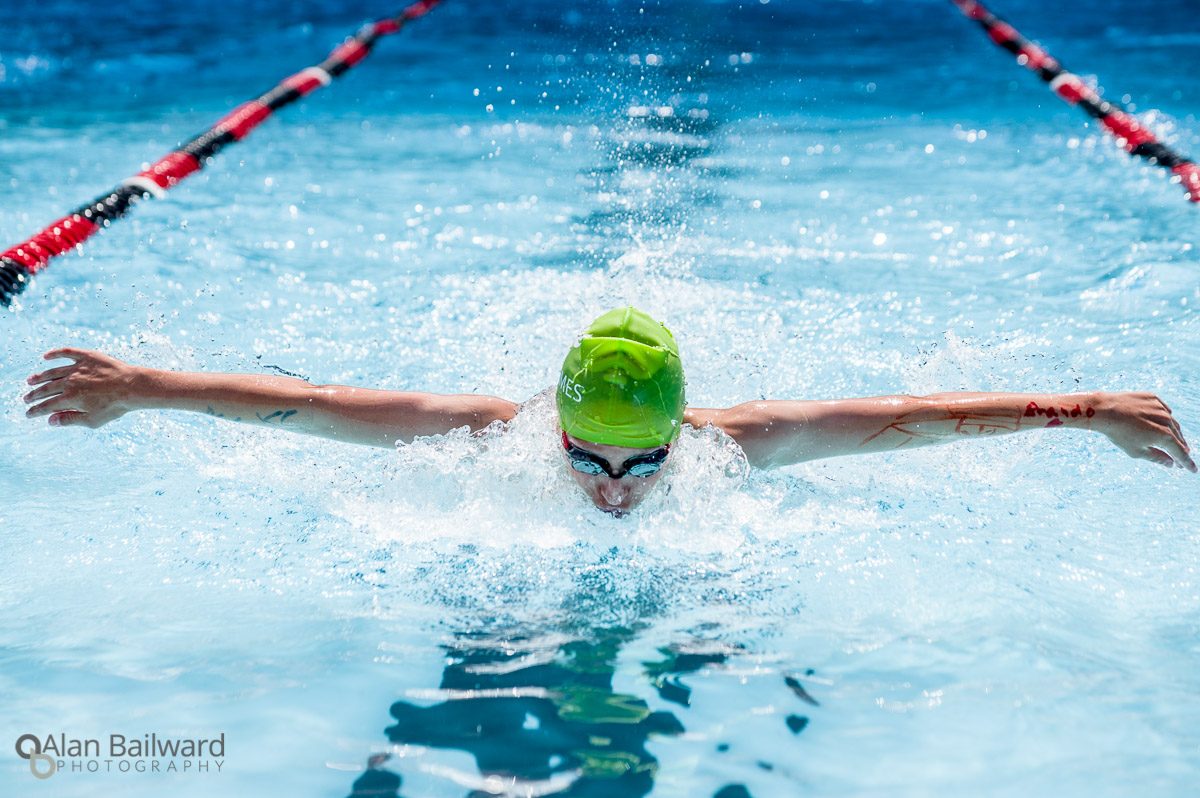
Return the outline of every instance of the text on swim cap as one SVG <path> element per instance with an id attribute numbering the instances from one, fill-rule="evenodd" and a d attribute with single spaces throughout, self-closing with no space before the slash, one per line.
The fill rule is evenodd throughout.
<path id="1" fill-rule="evenodd" d="M 583 385 L 574 381 L 565 374 L 561 376 L 558 387 L 561 394 L 565 397 L 577 403 L 582 401 Z"/>

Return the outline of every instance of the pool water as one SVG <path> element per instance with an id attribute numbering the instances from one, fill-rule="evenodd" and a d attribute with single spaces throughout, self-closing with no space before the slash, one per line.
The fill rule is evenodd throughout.
<path id="1" fill-rule="evenodd" d="M 1125 458 L 1102 436 L 1055 431 L 753 472 L 718 432 L 686 430 L 672 471 L 642 509 L 621 520 L 595 512 L 561 467 L 548 398 L 534 399 L 506 432 L 456 433 L 389 450 L 360 448 L 173 413 L 135 413 L 97 431 L 53 429 L 24 418 L 24 380 L 48 348 L 75 344 L 159 368 L 298 374 L 322 383 L 537 398 L 587 320 L 629 302 L 665 320 L 681 344 L 692 404 L 968 390 L 1152 390 L 1162 395 L 1195 443 L 1200 424 L 1200 290 L 1196 210 L 1160 171 L 1131 159 L 944 2 L 535 2 L 496 7 L 450 2 L 378 48 L 347 76 L 272 119 L 197 175 L 51 266 L 0 320 L 0 467 L 8 499 L 0 509 L 0 695 L 5 695 L 0 793 L 27 794 L 407 796 L 1192 795 L 1200 768 L 1200 525 L 1196 476 Z M 256 1 L 226 6 L 16 1 L 0 8 L 0 238 L 11 244 L 104 190 L 327 50 L 388 4 Z M 1187 0 L 1170 0 L 1151 16 L 1129 0 L 1104 0 L 1072 12 L 1029 0 L 997 0 L 993 8 L 1078 73 L 1092 74 L 1174 147 L 1200 156 L 1200 23 Z M 219 772 L 61 772 L 40 783 L 12 747 L 22 733 L 226 738 Z"/>

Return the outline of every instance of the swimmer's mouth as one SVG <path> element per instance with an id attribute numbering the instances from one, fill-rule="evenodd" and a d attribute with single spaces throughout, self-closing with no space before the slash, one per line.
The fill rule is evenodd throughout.
<path id="1" fill-rule="evenodd" d="M 603 512 L 612 515 L 613 517 L 620 518 L 627 516 L 629 511 L 625 509 L 614 507 L 600 507 L 599 509 Z"/>

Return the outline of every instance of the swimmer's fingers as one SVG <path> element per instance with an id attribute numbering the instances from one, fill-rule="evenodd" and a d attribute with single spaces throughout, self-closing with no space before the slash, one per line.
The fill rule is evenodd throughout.
<path id="1" fill-rule="evenodd" d="M 1159 430 L 1152 441 L 1144 441 L 1139 445 L 1135 444 L 1131 446 L 1118 444 L 1120 448 L 1133 458 L 1148 460 L 1168 468 L 1177 466 L 1196 473 L 1197 467 L 1181 438 L 1177 438 L 1174 432 L 1166 427 Z"/>
<path id="2" fill-rule="evenodd" d="M 43 359 L 48 360 L 63 358 L 78 362 L 94 355 L 94 352 L 73 347 L 61 347 L 47 351 L 43 356 Z"/>
<path id="3" fill-rule="evenodd" d="M 1181 468 L 1185 468 L 1196 474 L 1197 466 L 1190 454 L 1189 449 L 1181 434 L 1177 432 L 1175 428 L 1169 428 L 1169 434 L 1157 447 L 1170 456 Z"/>
<path id="4" fill-rule="evenodd" d="M 1191 456 L 1191 449 L 1184 436 L 1180 424 L 1171 416 L 1169 417 L 1172 434 L 1187 457 L 1186 463 L 1191 470 L 1195 471 L 1195 464 L 1194 460 Z"/>
<path id="5" fill-rule="evenodd" d="M 1171 408 L 1159 397 L 1153 394 L 1143 394 L 1143 396 L 1151 400 L 1158 405 L 1162 412 L 1153 414 L 1160 422 L 1165 422 L 1172 430 L 1175 435 L 1182 442 L 1183 437 L 1181 428 L 1178 422 L 1173 415 Z M 1186 443 L 1184 445 L 1186 449 Z"/>
<path id="6" fill-rule="evenodd" d="M 49 426 L 70 426 L 74 425 L 97 426 L 93 421 L 90 415 L 81 411 L 72 410 L 54 412 L 48 419 Z"/>
<path id="7" fill-rule="evenodd" d="M 1142 419 L 1135 423 L 1126 423 L 1107 433 L 1114 444 L 1130 457 L 1147 460 L 1169 468 L 1177 465 L 1196 473 L 1197 466 L 1191 457 L 1186 443 L 1173 426 L 1164 419 L 1153 421 L 1149 419 Z"/>
<path id="8" fill-rule="evenodd" d="M 48 415 L 57 411 L 75 409 L 70 407 L 71 399 L 64 394 L 60 394 L 27 408 L 26 417 L 33 418 Z"/>
<path id="9" fill-rule="evenodd" d="M 1174 463 L 1195 473 L 1197 469 L 1196 463 L 1191 456 L 1189 447 L 1183 435 L 1180 425 L 1164 402 L 1154 396 L 1155 401 L 1161 406 L 1162 412 L 1154 415 L 1151 422 L 1160 439 L 1151 445 L 1171 457 Z"/>
<path id="10" fill-rule="evenodd" d="M 67 386 L 67 380 L 59 378 L 45 382 L 38 387 L 30 391 L 23 397 L 23 401 L 28 404 L 36 401 L 65 393 Z"/>
<path id="11" fill-rule="evenodd" d="M 48 420 L 49 426 L 85 426 L 93 428 L 97 428 L 111 420 L 116 416 L 102 412 L 93 413 L 79 408 L 77 403 L 73 408 L 71 400 L 63 395 L 59 395 L 35 405 L 27 410 L 27 417 L 49 416 Z"/>
<path id="12" fill-rule="evenodd" d="M 1184 441 L 1181 427 L 1176 419 L 1172 415 L 1167 415 L 1167 422 L 1173 434 L 1179 439 L 1186 449 L 1187 447 L 1186 441 Z"/>
<path id="13" fill-rule="evenodd" d="M 67 376 L 75 370 L 75 365 L 56 367 L 40 373 L 34 374 L 27 378 L 28 385 L 36 385 L 61 378 Z"/>
<path id="14" fill-rule="evenodd" d="M 1171 456 L 1156 447 L 1149 447 L 1140 455 L 1140 459 L 1145 459 L 1163 466 L 1167 468 L 1174 468 L 1175 462 Z"/>

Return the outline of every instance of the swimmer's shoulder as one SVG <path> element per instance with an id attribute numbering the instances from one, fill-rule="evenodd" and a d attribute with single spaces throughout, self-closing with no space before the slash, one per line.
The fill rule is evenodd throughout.
<path id="1" fill-rule="evenodd" d="M 686 407 L 684 414 L 683 424 L 699 430 L 711 429 L 716 431 L 739 449 L 751 465 L 759 467 L 770 465 L 759 456 L 758 435 L 762 425 L 756 426 L 745 411 L 746 405 L 740 405 L 728 408 L 704 408 Z"/>
<path id="2" fill-rule="evenodd" d="M 684 424 L 701 430 L 709 425 L 726 432 L 724 426 L 726 410 L 719 408 L 698 408 L 689 406 L 685 408 L 683 420 Z"/>

